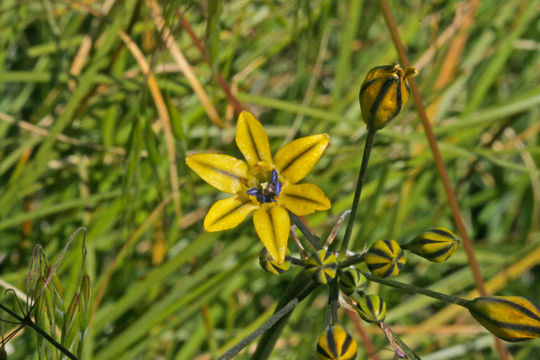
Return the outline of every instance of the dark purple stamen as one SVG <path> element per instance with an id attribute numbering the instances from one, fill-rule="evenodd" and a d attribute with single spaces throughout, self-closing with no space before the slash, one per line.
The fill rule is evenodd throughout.
<path id="1" fill-rule="evenodd" d="M 273 168 L 271 175 L 271 182 L 274 183 L 278 180 L 278 174 L 276 170 L 274 169 Z"/>
<path id="2" fill-rule="evenodd" d="M 282 186 L 281 182 L 276 179 L 276 181 L 274 183 L 274 187 L 275 197 L 278 197 L 281 191 Z"/>
<path id="3" fill-rule="evenodd" d="M 276 198 L 278 197 L 280 193 L 282 188 L 282 184 L 278 179 L 278 172 L 274 169 L 271 173 L 271 179 L 270 183 L 263 184 L 262 188 L 253 187 L 247 190 L 247 194 L 250 195 L 255 196 L 257 200 L 261 203 L 265 203 L 276 202 Z"/>

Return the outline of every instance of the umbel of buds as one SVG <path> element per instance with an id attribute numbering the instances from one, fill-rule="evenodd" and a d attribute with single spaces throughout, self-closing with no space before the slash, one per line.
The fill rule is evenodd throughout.
<path id="1" fill-rule="evenodd" d="M 540 337 L 540 308 L 531 301 L 523 297 L 511 296 L 490 296 L 488 297 L 478 297 L 468 303 L 467 307 L 471 315 L 482 325 L 493 334 L 502 339 L 507 341 L 514 342 Z"/>
<path id="2" fill-rule="evenodd" d="M 378 130 L 384 127 L 396 116 L 397 116 L 409 98 L 410 91 L 406 81 L 417 74 L 417 69 L 411 68 L 402 69 L 399 64 L 373 67 L 368 73 L 362 84 L 359 96 L 360 103 L 363 120 L 371 130 Z"/>

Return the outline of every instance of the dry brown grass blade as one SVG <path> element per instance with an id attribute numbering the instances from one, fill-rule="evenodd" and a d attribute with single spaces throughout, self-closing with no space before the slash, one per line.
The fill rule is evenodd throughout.
<path id="1" fill-rule="evenodd" d="M 85 64 L 87 63 L 89 54 L 92 49 L 93 45 L 93 36 L 88 34 L 85 35 L 79 48 L 72 62 L 69 72 L 73 77 L 80 75 L 81 72 Z M 108 0 L 103 3 L 98 19 L 108 15 L 116 0 Z M 75 81 L 72 79 L 68 82 L 70 89 L 74 89 L 76 85 Z M 95 27 L 98 24 L 94 24 Z"/>
<path id="2" fill-rule="evenodd" d="M 439 49 L 457 33 L 461 27 L 463 23 L 465 18 L 464 13 L 461 6 L 458 6 L 454 18 L 453 22 L 443 31 L 440 34 L 434 42 L 419 58 L 413 66 L 419 71 L 425 66 L 432 61 L 438 49 Z"/>
<path id="3" fill-rule="evenodd" d="M 462 53 L 468 38 L 468 31 L 473 23 L 477 8 L 480 4 L 480 0 L 469 0 L 467 7 L 464 11 L 464 18 L 459 29 L 458 36 L 453 39 L 446 55 L 437 79 L 434 86 L 436 90 L 444 87 L 453 77 Z"/>
<path id="4" fill-rule="evenodd" d="M 85 147 L 100 151 L 104 151 L 109 152 L 113 154 L 122 156 L 125 155 L 125 151 L 123 148 L 115 147 L 107 147 L 100 144 L 91 144 L 85 143 L 75 138 L 67 136 L 63 134 L 59 134 L 57 138 L 58 141 L 67 143 L 73 145 L 77 147 Z M 42 137 L 46 137 L 49 135 L 49 131 L 44 128 L 22 120 L 17 120 L 11 116 L 7 114 L 0 112 L 0 120 L 4 121 L 10 124 L 14 124 L 23 130 L 30 132 L 33 134 L 38 135 Z"/>
<path id="5" fill-rule="evenodd" d="M 463 18 L 456 36 L 452 40 L 434 85 L 434 89 L 435 91 L 443 89 L 453 78 L 468 38 L 468 31 L 473 23 L 475 14 L 480 1 L 478 0 L 469 0 L 468 4 L 462 3 L 455 12 L 463 13 Z M 426 110 L 429 119 L 432 119 L 437 111 L 441 103 L 441 99 L 439 96 Z"/>
<path id="6" fill-rule="evenodd" d="M 431 151 L 433 155 L 438 173 L 441 180 L 451 208 L 453 217 L 463 241 L 464 246 L 475 281 L 476 286 L 480 294 L 487 295 L 487 292 L 474 251 L 471 240 L 470 239 L 458 204 L 456 195 L 450 182 L 449 176 L 438 147 L 429 118 L 428 118 L 420 92 L 414 78 L 410 79 L 411 92 L 429 144 Z M 400 38 L 398 29 L 389 7 L 385 0 L 379 0 L 382 12 L 400 59 L 401 65 L 405 67 L 409 67 L 410 63 L 403 44 Z M 508 354 L 501 340 L 495 337 L 497 351 L 499 352 L 501 359 L 508 359 Z"/>
<path id="7" fill-rule="evenodd" d="M 180 202 L 179 184 L 175 150 L 175 142 L 172 130 L 170 119 L 167 108 L 156 79 L 151 70 L 149 65 L 141 51 L 138 47 L 124 31 L 119 30 L 118 33 L 122 40 L 135 58 L 145 77 L 159 115 L 160 121 L 163 126 L 168 156 L 169 170 L 169 175 L 171 183 L 171 190 L 175 211 L 179 222 L 182 218 L 182 212 Z"/>
<path id="8" fill-rule="evenodd" d="M 203 106 L 210 120 L 217 126 L 221 128 L 225 128 L 225 126 L 202 86 L 193 71 L 174 39 L 170 30 L 166 25 L 165 21 L 160 11 L 158 3 L 154 0 L 147 0 L 146 3 L 150 9 L 152 17 L 157 29 L 160 34 L 162 39 L 173 58 L 187 79 Z"/>
<path id="9" fill-rule="evenodd" d="M 232 92 L 230 87 L 224 78 L 219 70 L 215 70 L 215 75 L 220 86 L 237 114 L 240 114 L 246 107 L 242 104 L 240 102 Z M 203 57 L 208 66 L 211 66 L 210 59 L 201 41 L 192 28 L 190 24 L 182 12 L 178 9 L 177 14 L 181 21 L 183 27 L 184 27 L 199 51 Z"/>

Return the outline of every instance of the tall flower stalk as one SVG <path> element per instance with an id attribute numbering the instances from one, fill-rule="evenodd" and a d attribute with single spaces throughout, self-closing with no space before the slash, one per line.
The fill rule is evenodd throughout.
<path id="1" fill-rule="evenodd" d="M 371 152 L 374 143 L 375 133 L 390 123 L 399 113 L 409 98 L 410 90 L 406 80 L 418 74 L 415 68 L 406 68 L 404 71 L 398 64 L 391 65 L 378 66 L 370 70 L 363 81 L 359 95 L 359 99 L 363 120 L 367 126 L 367 135 L 360 169 L 357 180 L 355 192 L 351 209 L 351 213 L 340 249 L 340 253 L 343 255 L 348 248 L 363 186 Z"/>
<path id="2" fill-rule="evenodd" d="M 318 360 L 351 360 L 357 357 L 357 343 L 340 321 L 339 310 L 344 301 L 355 308 L 360 318 L 367 322 L 379 325 L 398 358 L 419 359 L 418 355 L 399 338 L 385 321 L 388 304 L 378 295 L 365 293 L 369 280 L 408 293 L 419 294 L 466 308 L 475 319 L 489 331 L 506 341 L 520 341 L 540 336 L 540 308 L 528 299 L 516 297 L 482 297 L 470 300 L 388 279 L 400 275 L 406 264 L 405 250 L 437 264 L 445 261 L 457 251 L 461 241 L 451 230 L 441 227 L 430 228 L 412 239 L 409 243 L 400 245 L 396 240 L 377 240 L 367 249 L 358 252 L 350 251 L 349 246 L 376 133 L 387 125 L 399 114 L 409 97 L 408 79 L 416 75 L 415 68 L 402 68 L 396 64 L 375 67 L 369 71 L 361 87 L 359 98 L 363 119 L 367 126 L 367 135 L 346 231 L 341 241 L 334 241 L 348 211 L 341 215 L 325 242 L 314 234 L 298 217 L 330 208 L 330 202 L 319 188 L 312 184 L 298 184 L 312 169 L 328 145 L 329 137 L 325 134 L 314 135 L 295 140 L 282 148 L 272 157 L 268 138 L 262 126 L 250 113 L 241 112 L 237 125 L 236 142 L 246 161 L 219 154 L 196 154 L 187 158 L 187 165 L 208 183 L 233 196 L 217 202 L 210 208 L 204 222 L 206 231 L 219 231 L 235 227 L 252 213 L 255 229 L 264 246 L 259 258 L 262 268 L 269 273 L 278 276 L 295 265 L 303 268 L 280 299 L 273 315 L 260 327 L 227 351 L 219 359 L 231 359 L 262 333 L 262 337 L 252 358 L 259 360 L 267 359 L 296 305 L 322 285 L 328 288 L 325 329 L 318 338 L 315 354 Z M 289 233 L 293 234 L 301 257 L 297 259 L 287 247 Z M 311 246 L 304 247 L 295 232 L 296 228 L 300 230 Z M 355 265 L 365 263 L 361 269 Z"/>

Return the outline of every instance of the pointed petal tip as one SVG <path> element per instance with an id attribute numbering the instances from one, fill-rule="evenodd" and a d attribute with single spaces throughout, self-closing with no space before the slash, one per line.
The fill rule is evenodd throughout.
<path id="1" fill-rule="evenodd" d="M 244 110 L 239 116 L 237 123 L 237 129 L 235 137 L 235 140 L 238 147 L 251 167 L 255 166 L 259 162 L 272 163 L 272 156 L 270 150 L 269 139 L 261 123 L 250 113 Z"/>
<path id="2" fill-rule="evenodd" d="M 296 183 L 301 180 L 311 171 L 322 155 L 328 145 L 330 137 L 325 133 L 313 135 L 296 139 L 285 145 L 279 150 L 274 157 L 274 163 L 281 175 L 291 183 Z"/>

